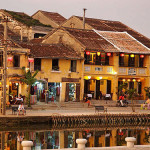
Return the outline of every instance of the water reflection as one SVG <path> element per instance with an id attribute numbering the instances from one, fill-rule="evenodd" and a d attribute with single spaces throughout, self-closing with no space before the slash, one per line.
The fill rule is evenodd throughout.
<path id="1" fill-rule="evenodd" d="M 137 129 L 131 127 L 129 128 L 118 128 L 110 129 L 106 128 L 102 129 L 75 129 L 55 130 L 41 130 L 37 131 L 33 130 L 19 131 L 11 132 L 13 131 L 2 131 L 0 135 L 1 149 L 10 150 L 22 150 L 21 142 L 26 139 L 28 140 L 32 140 L 34 145 L 33 150 L 44 149 L 50 149 L 69 148 L 75 148 L 77 147 L 76 142 L 75 142 L 77 138 L 86 138 L 88 142 L 87 142 L 86 146 L 89 147 L 102 147 L 117 146 L 121 146 L 126 145 L 125 138 L 129 136 L 137 138 L 136 139 L 136 145 L 146 145 L 150 144 L 150 129 L 147 127 L 141 127 Z"/>

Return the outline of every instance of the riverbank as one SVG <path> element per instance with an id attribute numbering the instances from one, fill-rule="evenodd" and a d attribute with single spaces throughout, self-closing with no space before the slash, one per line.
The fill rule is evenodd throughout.
<path id="1" fill-rule="evenodd" d="M 40 106 L 42 107 L 37 109 L 31 108 L 33 109 L 27 109 L 26 111 L 26 115 L 17 115 L 17 113 L 14 115 L 12 115 L 12 111 L 11 108 L 7 110 L 6 111 L 6 116 L 9 117 L 18 117 L 35 116 L 45 116 L 62 115 L 66 115 L 64 116 L 70 115 L 68 116 L 77 115 L 90 115 L 100 113 L 104 114 L 103 110 L 99 111 L 100 112 L 95 112 L 95 108 L 93 107 L 88 107 L 80 108 L 74 107 L 76 108 L 70 107 L 60 107 L 62 108 L 56 107 L 52 107 L 48 108 Z M 132 112 L 132 108 L 130 107 L 111 107 L 105 106 L 106 109 L 107 107 L 107 113 L 110 114 L 141 114 L 150 114 L 150 110 L 141 110 L 141 108 L 139 107 L 135 107 L 135 112 Z M 1 115 L 0 117 L 5 117 Z"/>

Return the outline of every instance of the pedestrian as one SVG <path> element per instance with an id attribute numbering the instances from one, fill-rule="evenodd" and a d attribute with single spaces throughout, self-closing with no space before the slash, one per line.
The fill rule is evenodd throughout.
<path id="1" fill-rule="evenodd" d="M 121 104 L 121 106 L 124 106 L 123 102 L 124 100 L 124 95 L 121 95 L 119 98 L 119 100 Z"/>
<path id="2" fill-rule="evenodd" d="M 24 112 L 23 113 L 23 116 L 25 111 L 24 106 L 22 101 L 21 103 L 18 107 L 19 114 L 20 116 L 20 111 Z"/>

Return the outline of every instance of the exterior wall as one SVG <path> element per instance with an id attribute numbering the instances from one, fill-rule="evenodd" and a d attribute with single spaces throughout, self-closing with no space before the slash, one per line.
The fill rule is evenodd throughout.
<path id="1" fill-rule="evenodd" d="M 107 88 L 107 80 L 111 80 L 111 93 L 113 93 L 113 97 L 112 98 L 113 100 L 117 100 L 118 96 L 117 94 L 118 92 L 118 82 L 121 78 L 121 82 L 124 78 L 127 81 L 129 78 L 131 82 L 133 79 L 137 79 L 136 80 L 134 83 L 134 88 L 138 89 L 137 88 L 138 86 L 138 82 L 142 82 L 142 89 L 141 87 L 142 92 L 141 92 L 144 97 L 142 98 L 146 99 L 145 94 L 144 87 L 150 87 L 150 83 L 149 70 L 150 66 L 149 64 L 150 60 L 149 56 L 145 56 L 144 61 L 144 67 L 119 67 L 119 57 L 117 53 L 115 53 L 111 58 L 110 56 L 109 63 L 111 65 L 107 66 L 85 64 L 84 67 L 84 79 L 88 79 L 88 77 L 92 78 L 89 80 L 97 80 L 98 77 L 101 77 L 101 82 L 105 82 L 104 83 L 103 85 L 100 85 L 100 92 L 101 90 L 102 94 L 106 94 Z M 96 83 L 92 81 L 90 83 L 90 90 L 95 92 L 96 94 Z M 134 75 L 130 75 L 129 73 L 129 69 L 131 68 L 135 69 L 136 74 Z M 98 70 L 96 69 L 99 68 Z"/>
<path id="2" fill-rule="evenodd" d="M 65 95 L 66 87 L 66 83 L 69 83 L 67 82 L 62 82 L 62 78 L 78 78 L 79 80 L 79 82 L 74 82 L 76 83 L 80 83 L 80 99 L 84 98 L 83 97 L 83 92 L 82 90 L 84 86 L 83 83 L 82 78 L 83 80 L 82 74 L 84 73 L 80 70 L 82 70 L 82 66 L 83 60 L 82 61 L 78 60 L 77 61 L 77 68 L 76 72 L 69 72 L 70 68 L 71 60 L 69 60 L 59 59 L 59 71 L 53 71 L 52 68 L 52 59 L 42 59 L 41 64 L 41 71 L 39 71 L 36 77 L 38 78 L 36 79 L 43 79 L 47 78 L 48 80 L 48 82 L 57 82 L 61 83 L 62 86 L 61 87 L 60 92 L 61 90 L 60 99 L 61 97 L 60 101 L 65 101 Z M 32 65 L 34 65 L 33 63 Z"/>
<path id="3" fill-rule="evenodd" d="M 78 18 L 74 16 L 72 17 L 66 21 L 66 22 L 62 24 L 62 26 L 67 27 L 74 28 L 83 29 L 83 21 L 82 21 Z M 85 29 L 94 29 L 92 27 L 87 24 L 85 24 Z M 86 23 L 86 20 L 85 21 Z"/>
<path id="4" fill-rule="evenodd" d="M 84 53 L 83 49 L 84 49 L 82 45 L 75 39 L 72 37 L 65 31 L 61 29 L 58 30 L 51 35 L 44 41 L 42 42 L 48 44 L 49 44 L 64 43 L 62 44 L 67 45 L 73 49 L 78 52 L 82 52 L 81 55 L 83 57 L 84 57 Z M 60 38 L 61 36 L 61 40 L 60 42 Z"/>
<path id="5" fill-rule="evenodd" d="M 32 16 L 32 18 L 39 20 L 40 22 L 47 25 L 51 25 L 53 28 L 57 28 L 59 25 L 49 18 L 44 15 L 43 14 L 42 12 L 38 11 L 37 13 Z"/>

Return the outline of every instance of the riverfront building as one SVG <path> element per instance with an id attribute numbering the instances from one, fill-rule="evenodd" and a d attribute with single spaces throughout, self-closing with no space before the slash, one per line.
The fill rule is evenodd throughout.
<path id="1" fill-rule="evenodd" d="M 45 36 L 47 33 L 51 31 L 52 27 L 50 25 L 46 25 L 39 22 L 38 20 L 34 19 L 28 15 L 22 12 L 17 12 L 1 9 L 0 10 L 0 18 L 9 18 L 7 19 L 11 21 L 9 22 L 8 23 L 8 28 L 12 31 L 18 35 L 18 37 L 13 40 L 19 40 L 24 41 L 31 40 L 31 39 Z"/>
<path id="2" fill-rule="evenodd" d="M 13 69 L 18 69 L 17 71 L 23 67 L 28 68 L 33 74 L 38 68 L 37 82 L 31 87 L 31 94 L 39 101 L 56 101 L 60 102 L 69 101 L 78 101 L 83 100 L 83 96 L 87 94 L 94 99 L 104 99 L 108 98 L 116 101 L 118 97 L 118 87 L 124 82 L 128 82 L 128 89 L 136 88 L 138 93 L 137 99 L 145 99 L 144 87 L 150 87 L 150 74 L 149 70 L 150 66 L 150 40 L 144 36 L 118 21 L 112 21 L 89 18 L 85 18 L 85 30 L 83 27 L 82 17 L 73 16 L 67 20 L 58 14 L 41 11 L 36 12 L 32 17 L 40 21 L 38 27 L 42 23 L 46 24 L 46 19 L 48 20 L 47 24 L 49 24 L 55 28 L 50 32 L 45 32 L 46 27 L 42 25 L 41 32 L 35 32 L 35 26 L 30 25 L 30 27 L 26 26 L 27 21 L 23 24 L 12 17 L 14 13 L 6 10 L 1 10 L 0 13 L 1 17 L 7 16 L 14 21 L 8 23 L 9 30 L 8 35 L 12 43 L 15 43 L 15 48 L 11 46 L 7 48 L 15 51 L 15 53 L 11 52 L 7 54 L 12 56 L 11 61 L 8 60 L 8 75 L 10 66 L 11 68 L 10 74 L 17 73 Z M 21 72 L 16 79 L 8 79 L 7 86 L 13 83 L 13 88 L 8 88 L 7 90 L 9 94 L 13 91 L 13 96 L 21 94 L 26 96 L 25 84 L 20 82 L 20 77 L 23 77 Z M 15 12 L 15 14 L 28 16 L 24 14 Z M 17 92 L 11 90 L 17 88 Z M 3 32 L 3 28 L 1 25 L 1 32 Z M 56 23 L 58 24 L 56 26 L 52 25 Z M 2 35 L 1 40 L 2 42 L 3 37 Z M 58 27 L 59 25 L 63 26 Z"/>
<path id="3" fill-rule="evenodd" d="M 139 95 L 139 98 L 144 99 L 143 95 L 144 93 L 143 87 L 149 86 L 149 56 L 150 52 L 149 48 L 144 45 L 138 41 L 133 37 L 126 32 L 101 31 L 95 30 L 81 29 L 69 28 L 65 28 L 61 27 L 60 29 L 56 29 L 44 37 L 43 43 L 50 44 L 54 43 L 58 43 L 61 36 L 61 42 L 65 45 L 69 46 L 84 57 L 84 75 L 83 73 L 84 79 L 84 94 L 92 94 L 93 98 L 99 99 L 100 95 L 100 90 L 104 97 L 108 95 L 114 100 L 117 100 L 118 86 L 127 80 L 128 84 L 128 89 L 136 88 Z"/>
<path id="4" fill-rule="evenodd" d="M 18 95 L 20 94 L 18 93 L 22 93 L 22 95 L 25 95 L 26 93 L 26 85 L 20 82 L 20 78 L 24 77 L 23 76 L 23 74 L 22 67 L 28 68 L 28 57 L 30 53 L 30 51 L 29 49 L 20 47 L 19 45 L 10 38 L 11 36 L 15 37 L 16 36 L 17 38 L 17 35 L 11 31 L 9 29 L 8 32 L 9 37 L 7 41 L 7 101 L 9 98 L 9 94 L 10 94 L 14 97 Z M 2 75 L 3 72 L 3 58 L 4 40 L 4 36 L 3 34 L 4 28 L 1 24 L 0 27 L 0 65 L 1 75 Z M 2 82 L 0 82 L 0 91 L 2 95 Z M 1 81 L 2 80 L 2 76 L 1 77 Z"/>

